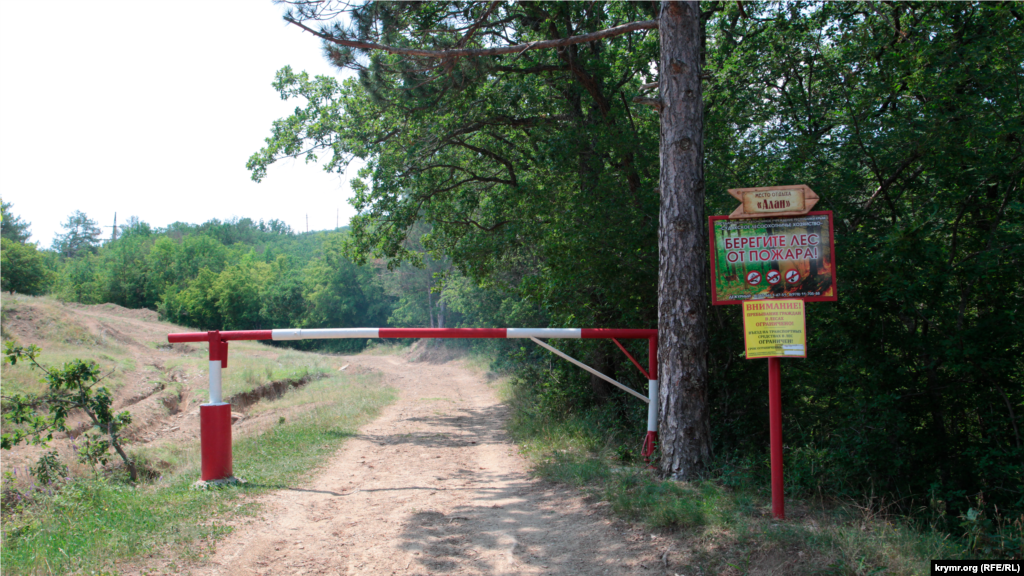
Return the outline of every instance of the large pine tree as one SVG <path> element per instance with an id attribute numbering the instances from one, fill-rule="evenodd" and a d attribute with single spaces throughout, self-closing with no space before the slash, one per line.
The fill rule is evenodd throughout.
<path id="1" fill-rule="evenodd" d="M 684 479 L 701 473 L 711 456 L 707 403 L 703 204 L 703 168 L 700 15 L 698 2 L 628 3 L 524 3 L 440 2 L 417 4 L 370 2 L 359 5 L 295 2 L 286 20 L 321 38 L 332 63 L 359 71 L 359 87 L 282 71 L 276 84 L 283 96 L 305 95 L 311 105 L 276 125 L 268 146 L 249 161 L 257 180 L 278 157 L 307 154 L 309 144 L 335 152 L 328 169 L 341 167 L 354 155 L 367 159 L 369 184 L 357 188 L 354 234 L 361 253 L 401 259 L 406 232 L 422 217 L 436 230 L 424 245 L 449 254 L 457 266 L 476 276 L 496 274 L 512 260 L 526 258 L 544 277 L 540 296 L 552 297 L 553 321 L 602 326 L 658 324 L 662 339 L 660 350 L 664 473 Z M 661 83 L 660 97 L 638 98 L 642 86 Z M 639 289 L 657 284 L 657 296 Z M 639 304 L 624 314 L 623 301 Z M 660 140 L 660 176 L 655 153 Z M 661 25 L 662 40 L 650 32 Z M 635 97 L 652 107 L 630 103 Z"/>

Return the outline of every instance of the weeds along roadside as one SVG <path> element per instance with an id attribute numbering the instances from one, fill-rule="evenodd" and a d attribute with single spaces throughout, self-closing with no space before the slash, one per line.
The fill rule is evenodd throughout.
<path id="1" fill-rule="evenodd" d="M 6 574 L 65 573 L 115 570 L 115 566 L 145 560 L 165 564 L 171 571 L 209 555 L 216 540 L 230 531 L 229 522 L 237 516 L 250 516 L 259 511 L 251 496 L 291 484 L 317 467 L 365 422 L 376 416 L 381 408 L 395 399 L 395 391 L 381 387 L 380 377 L 372 374 L 348 375 L 326 371 L 316 354 L 288 353 L 284 368 L 293 373 L 326 375 L 275 400 L 259 402 L 249 413 L 287 414 L 274 420 L 263 429 L 246 436 L 236 436 L 233 446 L 236 476 L 247 480 L 244 485 L 207 490 L 193 490 L 192 485 L 199 476 L 199 442 L 152 449 L 141 447 L 131 451 L 143 468 L 151 461 L 169 462 L 172 467 L 132 486 L 118 470 L 90 472 L 81 465 L 65 463 L 80 474 L 69 473 L 44 484 L 27 470 L 3 470 L 3 546 L 0 557 Z M 231 366 L 253 384 L 253 374 L 266 375 L 265 362 L 234 352 Z"/>
<path id="2" fill-rule="evenodd" d="M 791 574 L 928 574 L 932 558 L 1006 558 L 1023 555 L 1024 522 L 1005 521 L 1000 525 L 962 517 L 962 532 L 944 533 L 932 525 L 888 513 L 875 502 L 865 504 L 817 498 L 786 498 L 787 521 L 771 519 L 770 489 L 763 479 L 722 460 L 706 480 L 687 483 L 661 480 L 646 464 L 637 460 L 637 433 L 608 425 L 618 420 L 614 407 L 592 408 L 565 415 L 544 414 L 514 378 L 503 385 L 502 395 L 513 411 L 508 430 L 539 477 L 578 488 L 596 505 L 663 537 L 653 541 L 665 566 L 679 573 L 745 573 L 756 568 Z"/>

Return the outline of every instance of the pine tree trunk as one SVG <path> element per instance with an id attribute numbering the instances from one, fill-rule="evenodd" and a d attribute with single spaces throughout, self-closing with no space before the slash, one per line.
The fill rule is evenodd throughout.
<path id="1" fill-rule="evenodd" d="M 427 288 L 428 302 L 428 314 L 431 328 L 435 327 L 434 321 L 433 310 L 433 306 L 432 293 L 429 287 Z"/>
<path id="2" fill-rule="evenodd" d="M 662 1 L 659 27 L 661 55 L 659 74 L 661 103 L 660 158 L 661 204 L 659 226 L 659 349 L 661 468 L 663 474 L 674 479 L 689 479 L 700 475 L 708 464 L 711 454 L 709 415 L 707 400 L 706 274 L 704 261 L 707 256 L 706 225 L 704 214 L 703 129 L 699 3 Z"/>

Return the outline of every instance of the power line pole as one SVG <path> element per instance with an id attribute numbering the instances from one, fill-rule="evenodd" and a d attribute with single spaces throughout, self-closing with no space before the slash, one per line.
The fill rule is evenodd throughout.
<path id="1" fill-rule="evenodd" d="M 112 242 L 117 239 L 117 222 L 116 211 L 114 215 L 113 225 L 111 226 L 104 226 L 112 228 L 112 235 L 110 241 L 111 242 Z"/>
<path id="2" fill-rule="evenodd" d="M 308 218 L 308 212 L 306 215 L 306 231 L 308 234 L 309 229 Z"/>

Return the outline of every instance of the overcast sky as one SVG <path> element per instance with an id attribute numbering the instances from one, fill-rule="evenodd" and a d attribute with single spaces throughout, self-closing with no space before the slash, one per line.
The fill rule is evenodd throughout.
<path id="1" fill-rule="evenodd" d="M 342 227 L 355 212 L 348 203 L 353 167 L 348 175 L 326 174 L 320 166 L 289 160 L 276 163 L 260 185 L 251 181 L 245 163 L 269 134 L 272 121 L 285 116 L 300 103 L 282 101 L 271 86 L 276 71 L 285 65 L 314 74 L 339 74 L 322 57 L 319 40 L 282 21 L 283 8 L 265 0 L 104 1 L 88 0 L 34 2 L 0 0 L 0 196 L 13 204 L 13 212 L 31 223 L 32 240 L 47 248 L 69 214 L 79 209 L 104 226 L 111 225 L 116 211 L 119 224 L 134 215 L 156 227 L 179 221 L 199 223 L 215 218 L 281 219 L 298 231 L 305 231 L 308 213 L 310 230 L 334 229 L 338 208 Z"/>

